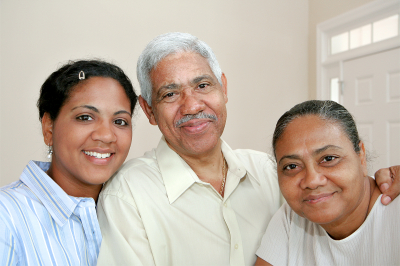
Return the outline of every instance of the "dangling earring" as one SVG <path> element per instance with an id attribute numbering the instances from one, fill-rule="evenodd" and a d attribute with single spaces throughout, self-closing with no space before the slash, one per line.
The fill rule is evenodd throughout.
<path id="1" fill-rule="evenodd" d="M 48 145 L 48 153 L 47 158 L 50 159 L 51 159 L 53 152 L 52 146 Z"/>

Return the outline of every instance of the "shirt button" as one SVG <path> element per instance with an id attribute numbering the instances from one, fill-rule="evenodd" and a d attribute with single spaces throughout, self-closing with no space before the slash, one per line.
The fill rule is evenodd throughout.
<path id="1" fill-rule="evenodd" d="M 236 244 L 235 247 L 235 249 L 238 249 L 238 244 Z"/>
<path id="2" fill-rule="evenodd" d="M 227 203 L 224 203 L 224 207 L 227 207 Z"/>

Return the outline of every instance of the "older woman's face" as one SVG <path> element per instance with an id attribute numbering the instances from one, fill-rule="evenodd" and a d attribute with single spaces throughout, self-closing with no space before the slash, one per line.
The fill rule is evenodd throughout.
<path id="1" fill-rule="evenodd" d="M 329 120 L 323 120 L 313 114 L 294 119 L 288 126 L 276 144 L 277 169 L 281 191 L 291 208 L 299 215 L 319 224 L 330 224 L 343 221 L 351 215 L 356 215 L 361 201 L 368 189 L 364 178 L 367 174 L 364 147 L 362 143 L 359 155 L 354 150 L 352 144 L 339 125 Z"/>

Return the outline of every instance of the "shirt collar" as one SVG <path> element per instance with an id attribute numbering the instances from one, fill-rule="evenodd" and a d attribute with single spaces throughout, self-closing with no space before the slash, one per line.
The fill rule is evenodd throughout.
<path id="1" fill-rule="evenodd" d="M 156 149 L 156 156 L 159 167 L 164 183 L 170 204 L 171 204 L 185 192 L 190 186 L 196 182 L 199 183 L 203 183 L 185 161 L 174 151 L 169 147 L 164 137 L 162 137 Z M 247 171 L 242 163 L 231 148 L 227 145 L 225 141 L 221 140 L 221 148 L 229 167 L 229 174 L 228 172 L 229 181 L 226 185 L 226 198 L 233 192 L 242 177 L 246 176 Z M 254 179 L 258 182 L 257 178 Z"/>
<path id="2" fill-rule="evenodd" d="M 56 221 L 58 225 L 63 226 L 67 221 L 80 201 L 79 198 L 75 198 L 70 196 L 51 178 L 44 172 L 50 168 L 50 163 L 46 162 L 30 161 L 19 178 L 23 181 L 42 203 L 55 221 Z"/>

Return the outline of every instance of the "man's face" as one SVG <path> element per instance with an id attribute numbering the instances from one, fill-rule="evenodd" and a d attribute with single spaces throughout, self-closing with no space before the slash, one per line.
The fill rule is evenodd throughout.
<path id="1" fill-rule="evenodd" d="M 148 118 L 151 124 L 158 125 L 169 146 L 179 154 L 189 156 L 197 156 L 206 155 L 218 146 L 220 138 L 224 129 L 227 114 L 226 110 L 227 92 L 226 79 L 224 75 L 221 77 L 223 85 L 221 86 L 212 71 L 206 59 L 197 53 L 189 52 L 181 52 L 181 53 L 169 55 L 157 64 L 157 65 L 150 73 L 153 88 L 152 95 L 152 105 L 151 107 L 140 97 L 140 103 Z"/>

